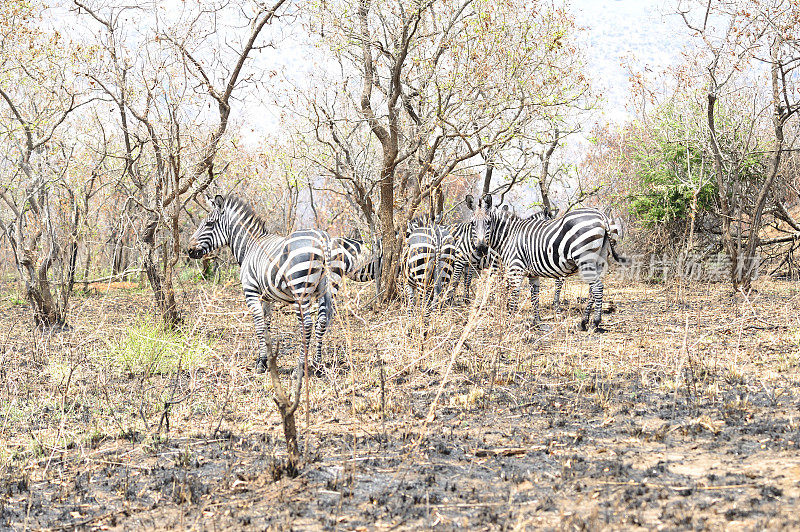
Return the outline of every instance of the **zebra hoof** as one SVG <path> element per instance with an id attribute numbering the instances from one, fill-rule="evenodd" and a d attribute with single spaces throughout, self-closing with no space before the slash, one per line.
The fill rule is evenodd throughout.
<path id="1" fill-rule="evenodd" d="M 595 332 L 601 334 L 607 332 L 607 329 L 604 328 L 598 325 L 598 326 L 595 327 Z"/>
<path id="2" fill-rule="evenodd" d="M 587 322 L 586 320 L 582 320 L 579 325 L 579 330 L 583 331 L 587 331 Z"/>
<path id="3" fill-rule="evenodd" d="M 257 374 L 262 374 L 266 371 L 267 367 L 267 359 L 258 359 L 256 363 L 256 367 L 255 370 Z"/>

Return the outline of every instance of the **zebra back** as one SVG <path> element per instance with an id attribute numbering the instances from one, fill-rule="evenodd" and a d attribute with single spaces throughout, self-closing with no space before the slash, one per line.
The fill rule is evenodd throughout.
<path id="1" fill-rule="evenodd" d="M 432 290 L 437 297 L 449 284 L 452 273 L 455 251 L 455 247 L 453 239 L 446 227 L 439 225 L 426 225 L 412 229 L 408 239 L 408 245 L 405 263 L 405 276 L 407 284 L 414 290 L 423 290 L 427 293 Z"/>
<path id="2" fill-rule="evenodd" d="M 594 208 L 583 208 L 571 211 L 559 218 L 553 220 L 535 219 L 522 219 L 507 210 L 497 210 L 492 213 L 491 226 L 493 245 L 507 268 L 535 276 L 554 277 L 564 277 L 575 273 L 580 269 L 584 274 L 593 269 L 595 276 L 601 276 L 605 273 L 610 231 L 608 219 L 604 214 Z"/>
<path id="3" fill-rule="evenodd" d="M 332 239 L 325 231 L 313 230 L 297 231 L 285 236 L 268 233 L 266 221 L 259 217 L 248 203 L 232 194 L 226 197 L 217 195 L 212 202 L 212 210 L 193 235 L 190 242 L 189 253 L 193 258 L 198 258 L 227 244 L 241 266 L 241 277 L 245 298 L 257 296 L 271 300 L 306 307 L 314 302 L 328 291 L 335 295 L 341 281 L 342 269 L 332 262 Z"/>

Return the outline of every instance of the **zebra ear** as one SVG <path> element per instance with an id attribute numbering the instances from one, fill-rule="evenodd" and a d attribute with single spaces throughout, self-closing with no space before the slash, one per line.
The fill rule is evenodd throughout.
<path id="1" fill-rule="evenodd" d="M 485 194 L 482 199 L 483 205 L 485 209 L 491 209 L 492 205 L 492 198 L 491 194 Z"/>
<path id="2" fill-rule="evenodd" d="M 216 195 L 213 202 L 215 207 L 219 208 L 220 210 L 223 206 L 224 202 L 224 197 L 220 195 Z"/>
<path id="3" fill-rule="evenodd" d="M 465 200 L 467 207 L 471 210 L 475 210 L 474 205 L 474 199 L 472 195 L 468 194 L 465 196 Z"/>

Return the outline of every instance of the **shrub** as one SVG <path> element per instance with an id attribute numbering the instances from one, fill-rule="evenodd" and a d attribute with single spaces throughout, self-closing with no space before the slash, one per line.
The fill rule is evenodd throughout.
<path id="1" fill-rule="evenodd" d="M 108 347 L 107 353 L 112 363 L 134 374 L 161 374 L 177 371 L 179 364 L 182 369 L 192 369 L 203 365 L 211 348 L 199 339 L 181 330 L 165 328 L 158 320 L 141 319 L 125 330 L 121 337 Z"/>
<path id="2" fill-rule="evenodd" d="M 632 134 L 628 141 L 632 149 L 631 160 L 635 183 L 629 197 L 629 209 L 634 218 L 648 228 L 673 225 L 680 230 L 691 216 L 693 201 L 696 193 L 696 213 L 701 216 L 707 213 L 714 215 L 718 209 L 718 193 L 712 153 L 708 141 L 708 133 L 704 124 L 698 121 L 702 116 L 702 109 L 666 104 L 655 109 L 648 123 L 632 128 Z M 763 179 L 764 153 L 749 145 L 746 136 L 736 125 L 732 110 L 719 107 L 717 111 L 718 138 L 722 151 L 740 161 L 736 171 L 725 176 L 725 180 L 736 180 L 738 189 L 744 193 Z"/>

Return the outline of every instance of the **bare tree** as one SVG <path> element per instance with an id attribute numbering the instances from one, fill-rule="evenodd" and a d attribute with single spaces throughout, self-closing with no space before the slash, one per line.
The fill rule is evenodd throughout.
<path id="1" fill-rule="evenodd" d="M 578 53 L 570 39 L 572 21 L 560 10 L 520 3 L 498 6 L 466 0 L 459 2 L 432 1 L 404 3 L 363 0 L 356 2 L 346 0 L 324 4 L 318 15 L 320 27 L 324 25 L 340 80 L 331 88 L 329 82 L 310 98 L 308 120 L 322 149 L 309 150 L 321 173 L 336 178 L 358 208 L 369 226 L 378 225 L 384 251 L 383 298 L 392 298 L 395 293 L 394 278 L 398 244 L 395 227 L 401 226 L 427 204 L 432 213 L 444 208 L 443 182 L 455 174 L 473 176 L 481 155 L 497 154 L 526 133 L 526 126 L 564 105 L 580 105 L 588 93 L 588 83 L 580 73 Z"/>
<path id="2" fill-rule="evenodd" d="M 175 324 L 181 320 L 173 284 L 174 271 L 181 254 L 180 234 L 182 213 L 189 201 L 209 186 L 216 178 L 215 161 L 222 140 L 228 128 L 233 96 L 247 77 L 245 66 L 252 51 L 260 46 L 259 39 L 264 27 L 274 19 L 286 0 L 279 0 L 273 5 L 245 2 L 235 5 L 201 4 L 193 11 L 185 12 L 179 22 L 160 21 L 157 10 L 152 23 L 155 33 L 141 36 L 148 41 L 135 58 L 121 40 L 125 21 L 132 11 L 142 16 L 150 14 L 138 8 L 100 8 L 78 0 L 73 1 L 79 13 L 87 13 L 102 29 L 98 39 L 108 53 L 109 60 L 103 69 L 88 70 L 86 74 L 98 87 L 98 91 L 111 100 L 119 116 L 119 134 L 122 140 L 124 167 L 121 175 L 128 197 L 125 209 L 139 211 L 134 226 L 142 247 L 143 266 L 154 293 L 156 304 L 166 324 Z M 247 17 L 247 34 L 238 47 L 226 46 L 224 55 L 212 40 L 224 38 L 207 28 L 214 28 L 218 18 L 228 16 L 227 8 Z M 210 98 L 216 106 L 218 123 L 214 128 L 204 125 L 210 118 L 188 109 L 203 109 L 205 98 Z M 199 114 L 201 118 L 200 126 L 190 121 Z"/>
<path id="3" fill-rule="evenodd" d="M 77 233 L 82 213 L 70 175 L 73 165 L 74 146 L 61 134 L 70 128 L 69 120 L 88 100 L 70 75 L 69 55 L 77 51 L 71 45 L 44 35 L 35 26 L 31 15 L 43 6 L 34 3 L 10 2 L 2 7 L 2 66 L 6 75 L 0 85 L 0 100 L 5 111 L 0 117 L 1 132 L 6 148 L 1 162 L 3 178 L 0 182 L 0 199 L 7 213 L 0 212 L 0 227 L 9 241 L 19 278 L 25 283 L 25 294 L 31 305 L 35 323 L 41 327 L 60 327 L 66 324 L 68 300 L 74 279 L 77 254 Z"/>
<path id="4" fill-rule="evenodd" d="M 716 177 L 722 221 L 722 239 L 731 264 L 731 281 L 735 290 L 749 291 L 758 260 L 759 232 L 763 225 L 763 216 L 768 198 L 780 196 L 774 189 L 786 143 L 784 132 L 786 124 L 796 113 L 800 104 L 794 97 L 797 84 L 796 68 L 800 59 L 800 50 L 796 40 L 790 37 L 800 24 L 796 10 L 796 3 L 786 0 L 750 0 L 746 2 L 721 1 L 713 4 L 704 2 L 695 6 L 681 4 L 678 9 L 688 28 L 694 31 L 704 43 L 708 59 L 706 69 L 708 82 L 707 101 L 707 121 Z M 751 200 L 736 192 L 738 184 L 737 176 L 740 171 L 743 160 L 742 154 L 724 153 L 720 144 L 715 109 L 720 97 L 732 86 L 742 83 L 741 72 L 766 64 L 771 92 L 764 97 L 768 103 L 763 109 L 771 118 L 773 134 L 769 167 Z M 759 111 L 753 116 L 754 130 L 758 127 L 755 123 L 765 115 Z"/>

